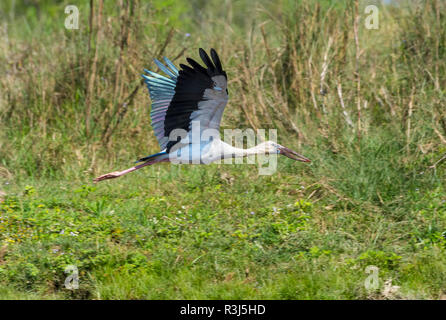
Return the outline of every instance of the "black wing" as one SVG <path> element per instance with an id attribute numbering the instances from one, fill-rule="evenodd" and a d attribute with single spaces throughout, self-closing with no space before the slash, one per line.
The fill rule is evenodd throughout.
<path id="1" fill-rule="evenodd" d="M 167 138 L 174 129 L 183 129 L 189 132 L 191 120 L 195 119 L 199 120 L 202 125 L 209 126 L 208 122 L 218 114 L 220 119 L 227 101 L 227 92 L 226 88 L 227 78 L 226 72 L 222 70 L 221 62 L 215 50 L 210 50 L 212 61 L 204 50 L 200 48 L 199 53 L 201 58 L 205 64 L 206 68 L 202 66 L 191 58 L 187 58 L 189 65 L 180 64 L 181 69 L 178 76 L 175 88 L 175 93 L 170 103 L 165 116 L 164 125 L 164 134 Z M 169 141 L 167 144 L 167 151 L 181 139 L 179 137 L 177 141 Z M 213 91 L 206 91 L 208 89 Z"/>

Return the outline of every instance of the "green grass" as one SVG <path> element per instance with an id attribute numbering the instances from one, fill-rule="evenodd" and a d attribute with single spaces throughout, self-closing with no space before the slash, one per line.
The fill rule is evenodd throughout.
<path id="1" fill-rule="evenodd" d="M 0 30 L 0 109 L 0 299 L 444 299 L 446 292 L 446 162 L 437 162 L 446 154 L 446 49 L 446 22 L 443 2 L 435 0 L 380 7 L 380 29 L 365 30 L 361 4 L 356 12 L 355 1 L 255 1 L 207 1 L 123 1 L 118 7 L 106 0 L 101 18 L 96 0 L 91 31 L 88 2 L 74 1 L 80 8 L 80 30 L 63 29 L 65 1 L 3 1 L 0 5 L 0 17 L 7 27 Z M 230 101 L 223 118 L 223 127 L 278 129 L 278 142 L 313 159 L 309 165 L 279 156 L 277 171 L 269 176 L 259 175 L 256 164 L 194 166 L 162 164 L 145 168 L 115 180 L 92 184 L 93 178 L 108 171 L 127 168 L 138 158 L 159 150 L 149 123 L 149 98 L 145 88 L 139 87 L 142 68 L 155 69 L 151 58 L 178 57 L 175 64 L 184 63 L 185 55 L 197 58 L 198 47 L 216 47 L 228 74 Z M 66 267 L 74 264 L 79 270 L 79 289 L 65 289 Z M 372 291 L 365 288 L 367 266 L 379 267 L 379 287 Z M 386 282 L 400 288 L 388 294 Z M 355 32 L 355 16 L 360 22 Z"/>
<path id="2" fill-rule="evenodd" d="M 446 217 L 445 191 L 439 179 L 429 191 L 405 184 L 404 170 L 394 180 L 394 198 L 381 204 L 375 199 L 364 200 L 360 191 L 340 197 L 316 181 L 313 174 L 320 166 L 316 163 L 306 166 L 281 157 L 277 174 L 270 176 L 256 176 L 256 165 L 236 165 L 186 166 L 164 165 L 152 167 L 121 179 L 93 186 L 89 183 L 47 180 L 29 181 L 29 186 L 10 184 L 5 189 L 9 196 L 1 205 L 0 240 L 4 243 L 0 279 L 9 289 L 0 291 L 1 298 L 170 299 L 244 299 L 249 298 L 272 299 L 340 299 L 379 298 L 385 280 L 392 279 L 392 284 L 401 287 L 394 298 L 440 298 L 446 285 L 445 244 L 444 238 Z M 80 288 L 71 292 L 64 288 L 64 268 L 71 264 L 77 265 L 80 275 Z M 364 286 L 367 265 L 378 266 L 381 286 L 376 292 L 368 292 Z M 358 170 L 352 169 L 348 178 L 373 182 L 382 178 L 371 168 L 358 164 Z M 434 175 L 427 173 L 426 180 L 437 180 Z M 335 166 L 341 167 L 343 161 L 339 159 Z M 382 164 L 376 161 L 375 169 Z"/>

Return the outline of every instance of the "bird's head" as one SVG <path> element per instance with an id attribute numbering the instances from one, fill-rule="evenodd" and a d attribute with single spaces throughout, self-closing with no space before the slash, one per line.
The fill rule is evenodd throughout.
<path id="1" fill-rule="evenodd" d="M 306 162 L 311 162 L 311 160 L 300 154 L 290 149 L 272 141 L 267 141 L 259 145 L 265 148 L 266 153 L 273 154 L 280 154 L 297 161 Z"/>

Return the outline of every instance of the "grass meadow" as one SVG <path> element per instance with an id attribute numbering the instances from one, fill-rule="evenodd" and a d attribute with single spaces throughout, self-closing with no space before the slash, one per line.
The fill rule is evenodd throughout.
<path id="1" fill-rule="evenodd" d="M 410 1 L 323 1 L 301 0 L 255 1 L 177 0 L 61 1 L 5 0 L 0 6 L 0 299 L 446 299 L 446 3 L 440 0 Z M 277 129 L 279 143 L 294 149 L 312 159 L 310 165 L 279 156 L 275 174 L 259 176 L 256 164 L 194 166 L 162 164 L 148 167 L 118 179 L 93 184 L 93 178 L 106 172 L 128 168 L 137 159 L 160 150 L 150 125 L 150 98 L 140 76 L 144 68 L 158 71 L 152 59 L 167 56 L 177 64 L 184 63 L 186 56 L 198 59 L 198 48 L 216 48 L 228 75 L 230 99 L 222 120 L 222 128 Z M 65 29 L 66 5 L 76 5 L 79 11 L 79 29 Z M 70 291 L 65 285 L 70 264 L 78 269 L 79 287 Z M 365 27 L 371 22 L 366 6 L 375 4 L 378 11 L 377 29 Z"/>

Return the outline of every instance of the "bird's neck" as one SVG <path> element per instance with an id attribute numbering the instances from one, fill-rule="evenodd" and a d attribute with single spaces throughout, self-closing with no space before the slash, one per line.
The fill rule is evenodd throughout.
<path id="1" fill-rule="evenodd" d="M 252 155 L 264 154 L 268 153 L 266 149 L 264 144 L 260 144 L 251 148 L 245 149 L 241 148 L 237 148 L 227 144 L 225 147 L 225 152 L 223 152 L 227 155 L 231 153 L 232 157 L 237 158 L 244 157 Z"/>

